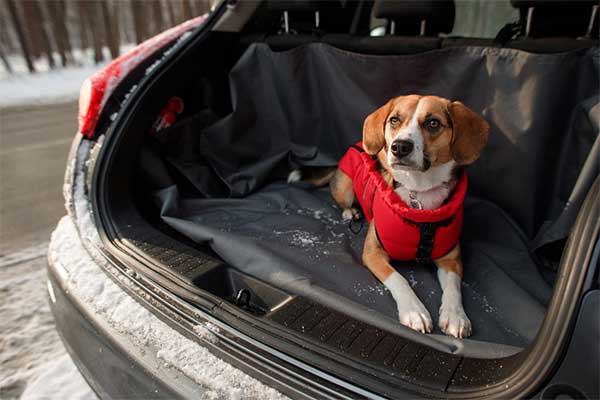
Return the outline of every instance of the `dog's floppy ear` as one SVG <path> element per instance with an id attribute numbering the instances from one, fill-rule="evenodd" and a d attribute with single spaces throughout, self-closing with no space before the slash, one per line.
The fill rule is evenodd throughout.
<path id="1" fill-rule="evenodd" d="M 386 120 L 391 110 L 393 103 L 393 98 L 384 105 L 369 115 L 367 117 L 364 122 L 363 129 L 363 146 L 366 152 L 371 155 L 375 155 L 384 147 L 385 143 L 384 129 Z"/>
<path id="2" fill-rule="evenodd" d="M 450 104 L 448 109 L 453 125 L 453 134 L 450 147 L 453 158 L 459 165 L 467 165 L 472 163 L 478 159 L 487 141 L 489 132 L 489 124 L 480 116 L 460 102 L 456 101 Z"/>

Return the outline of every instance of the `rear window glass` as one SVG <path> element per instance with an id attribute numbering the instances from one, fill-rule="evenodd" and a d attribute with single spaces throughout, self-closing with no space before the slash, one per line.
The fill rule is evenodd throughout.
<path id="1" fill-rule="evenodd" d="M 459 1 L 455 2 L 456 13 L 454 27 L 451 36 L 477 37 L 480 38 L 494 38 L 502 27 L 507 23 L 516 21 L 519 17 L 519 13 L 517 9 L 513 8 L 508 0 L 502 1 L 487 1 L 483 0 L 477 1 Z"/>
<path id="2" fill-rule="evenodd" d="M 449 35 L 442 34 L 441 36 L 455 36 L 485 38 L 495 38 L 497 34 L 504 25 L 508 23 L 517 21 L 519 17 L 519 11 L 512 7 L 509 0 L 459 0 L 455 2 L 455 18 L 453 30 Z M 386 27 L 387 20 L 375 18 L 372 14 L 370 24 L 371 32 L 371 36 L 384 36 L 386 33 Z"/>

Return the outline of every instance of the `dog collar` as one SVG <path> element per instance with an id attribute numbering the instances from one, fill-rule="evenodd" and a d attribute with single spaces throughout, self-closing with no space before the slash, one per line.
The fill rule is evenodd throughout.
<path id="1" fill-rule="evenodd" d="M 422 210 L 423 208 L 422 203 L 418 200 L 416 191 L 409 191 L 409 204 L 411 208 Z"/>
<path id="2" fill-rule="evenodd" d="M 423 206 L 420 200 L 418 199 L 418 195 L 420 192 L 412 190 L 408 190 L 409 200 L 409 206 L 414 209 L 423 210 Z M 449 191 L 450 189 L 450 182 L 443 182 L 442 184 L 432 188 L 426 191 L 426 192 L 438 190 L 443 188 Z M 394 188 L 405 187 L 401 183 L 394 181 Z"/>

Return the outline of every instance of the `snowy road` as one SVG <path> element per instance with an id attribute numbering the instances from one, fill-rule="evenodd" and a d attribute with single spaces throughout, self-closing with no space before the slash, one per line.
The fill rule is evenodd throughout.
<path id="1" fill-rule="evenodd" d="M 0 108 L 0 322 L 0 398 L 44 399 L 94 399 L 95 397 L 68 356 L 54 327 L 54 323 L 47 301 L 45 255 L 50 234 L 65 211 L 62 195 L 62 184 L 68 150 L 76 128 L 76 102 L 32 107 Z"/>
<path id="2" fill-rule="evenodd" d="M 0 266 L 0 346 L 0 398 L 5 399 L 15 398 L 28 399 L 95 399 L 96 397 L 79 373 L 63 346 L 54 325 L 47 298 L 46 279 L 46 255 L 25 262 Z"/>
<path id="3" fill-rule="evenodd" d="M 62 195 L 62 185 L 68 151 L 77 126 L 77 104 L 73 102 L 45 106 L 0 108 L 0 254 L 5 255 L 49 240 L 50 234 L 61 216 L 65 214 Z"/>

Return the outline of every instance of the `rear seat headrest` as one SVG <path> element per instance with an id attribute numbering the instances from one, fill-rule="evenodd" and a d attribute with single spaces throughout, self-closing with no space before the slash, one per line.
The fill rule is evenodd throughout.
<path id="1" fill-rule="evenodd" d="M 571 0 L 573 1 L 565 0 L 511 0 L 511 3 L 514 8 L 542 7 L 555 6 L 576 6 L 584 6 L 591 7 L 599 3 L 597 0 Z"/>
<path id="2" fill-rule="evenodd" d="M 511 5 L 515 8 L 519 9 L 521 22 L 523 27 L 522 34 L 526 36 L 537 37 L 568 37 L 595 36 L 593 31 L 597 32 L 598 6 L 598 0 L 574 0 L 570 1 L 564 0 L 511 0 Z"/>
<path id="3" fill-rule="evenodd" d="M 318 5 L 316 0 L 269 0 L 267 2 L 269 10 L 276 11 L 314 11 L 318 10 Z"/>
<path id="4" fill-rule="evenodd" d="M 436 35 L 442 32 L 449 33 L 453 28 L 455 16 L 455 7 L 454 0 L 375 0 L 373 8 L 373 13 L 376 18 L 385 18 L 396 22 L 397 26 L 405 22 L 417 22 L 426 21 L 427 26 L 426 35 Z"/>
<path id="5" fill-rule="evenodd" d="M 297 19 L 298 15 L 303 15 L 310 14 L 314 22 L 313 28 L 318 29 L 319 27 L 320 19 L 317 0 L 267 0 L 268 9 L 272 12 L 281 13 L 283 18 L 283 32 L 287 34 L 291 32 L 290 23 L 290 17 L 289 13 L 295 14 L 295 18 Z M 298 24 L 297 20 L 294 23 L 294 31 L 299 29 L 302 30 L 307 30 L 303 23 Z"/>

